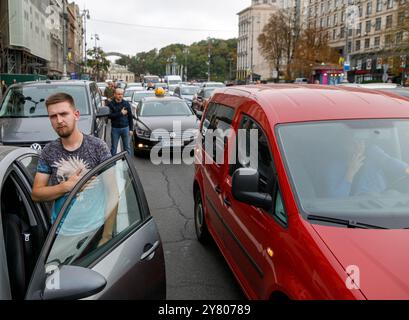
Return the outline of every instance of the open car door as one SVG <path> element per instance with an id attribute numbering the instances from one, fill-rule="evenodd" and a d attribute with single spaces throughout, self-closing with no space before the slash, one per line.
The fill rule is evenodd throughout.
<path id="1" fill-rule="evenodd" d="M 130 159 L 126 153 L 122 153 L 107 161 L 88 173 L 67 197 L 54 224 L 51 229 L 38 260 L 25 298 L 32 300 L 91 299 L 166 299 L 166 289 L 165 266 L 162 244 L 156 225 L 151 216 L 142 186 Z"/>

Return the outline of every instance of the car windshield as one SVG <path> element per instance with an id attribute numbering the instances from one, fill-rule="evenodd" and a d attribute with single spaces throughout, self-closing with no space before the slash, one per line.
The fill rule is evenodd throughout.
<path id="1" fill-rule="evenodd" d="M 193 115 L 192 111 L 184 101 L 150 101 L 144 103 L 141 109 L 140 114 L 141 117 L 148 117 L 169 116 L 189 116 Z"/>
<path id="2" fill-rule="evenodd" d="M 216 89 L 210 89 L 208 90 L 204 90 L 204 98 L 206 99 L 210 98 L 215 90 Z"/>
<path id="3" fill-rule="evenodd" d="M 48 117 L 47 108 L 46 110 L 45 102 L 47 98 L 54 94 L 63 92 L 72 96 L 76 106 L 82 115 L 90 115 L 86 89 L 85 86 L 63 85 L 49 85 L 27 86 L 17 86 L 12 88 L 4 99 L 0 111 L 0 118 L 25 118 Z"/>
<path id="4" fill-rule="evenodd" d="M 192 96 L 196 94 L 198 90 L 197 89 L 196 87 L 183 87 L 185 88 L 181 88 L 181 94 L 184 95 Z"/>
<path id="5" fill-rule="evenodd" d="M 143 98 L 150 97 L 155 97 L 155 93 L 151 91 L 149 92 L 135 92 L 133 96 L 133 102 L 140 102 Z"/>
<path id="6" fill-rule="evenodd" d="M 206 87 L 219 88 L 224 87 L 226 86 L 222 83 L 208 83 L 207 82 Z"/>
<path id="7" fill-rule="evenodd" d="M 396 229 L 409 228 L 409 121 L 403 120 L 362 120 L 354 121 L 327 122 L 283 125 L 278 126 L 279 142 L 286 165 L 287 170 L 292 182 L 303 216 L 314 215 L 359 222 L 382 227 Z"/>

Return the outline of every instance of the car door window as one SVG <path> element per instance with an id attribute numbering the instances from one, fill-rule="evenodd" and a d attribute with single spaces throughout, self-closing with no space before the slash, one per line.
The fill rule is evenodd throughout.
<path id="1" fill-rule="evenodd" d="M 208 154 L 212 156 L 213 160 L 216 164 L 223 164 L 224 160 L 224 152 L 228 136 L 229 136 L 231 127 L 233 121 L 234 113 L 234 109 L 223 105 L 217 104 L 212 103 L 207 111 L 203 125 L 202 132 L 204 136 L 205 146 L 205 150 Z"/>
<path id="2" fill-rule="evenodd" d="M 58 220 L 59 224 L 57 230 L 56 238 L 49 255 L 47 265 L 78 265 L 86 267 L 102 256 L 125 237 L 133 232 L 144 221 L 141 206 L 133 176 L 126 160 L 122 159 L 102 170 L 86 183 L 83 188 L 73 196 L 66 209 Z"/>
<path id="3" fill-rule="evenodd" d="M 243 116 L 238 129 L 241 130 L 245 130 L 246 139 L 245 143 L 237 143 L 236 164 L 230 164 L 230 175 L 232 176 L 237 169 L 245 167 L 250 167 L 253 163 L 248 163 L 246 164 L 240 163 L 239 153 L 245 157 L 249 157 L 250 155 L 251 130 L 257 130 L 258 134 L 258 141 L 257 168 L 253 168 L 258 170 L 260 178 L 259 183 L 259 188 L 260 192 L 271 194 L 272 192 L 275 180 L 274 175 L 274 164 L 271 151 L 269 145 L 267 136 L 258 124 L 251 118 L 247 116 Z"/>
<path id="4" fill-rule="evenodd" d="M 32 155 L 34 156 L 29 156 L 22 158 L 21 157 L 18 161 L 25 170 L 25 172 L 28 176 L 28 177 L 33 183 L 36 174 L 37 172 L 38 156 L 36 155 Z"/>

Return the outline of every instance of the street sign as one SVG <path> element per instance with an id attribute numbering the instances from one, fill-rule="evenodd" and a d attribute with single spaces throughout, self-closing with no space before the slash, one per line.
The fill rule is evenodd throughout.
<path id="1" fill-rule="evenodd" d="M 344 65 L 344 72 L 349 72 L 350 70 L 350 64 L 346 63 Z"/>

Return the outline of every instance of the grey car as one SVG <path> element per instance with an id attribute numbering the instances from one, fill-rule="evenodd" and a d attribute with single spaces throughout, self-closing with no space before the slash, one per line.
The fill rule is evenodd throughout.
<path id="1" fill-rule="evenodd" d="M 81 114 L 81 118 L 79 122 L 79 127 L 82 132 L 89 135 L 93 135 L 105 140 L 106 136 L 106 117 L 109 113 L 109 109 L 103 106 L 103 101 L 96 83 L 87 81 L 46 81 L 44 82 L 33 82 L 14 85 L 9 88 L 2 102 L 0 109 L 0 145 L 28 147 L 34 144 L 43 146 L 49 142 L 58 138 L 51 126 L 48 116 L 45 104 L 46 99 L 53 94 L 61 92 L 67 93 L 73 96 L 75 103 Z"/>
<path id="2" fill-rule="evenodd" d="M 0 217 L 0 300 L 12 299 L 16 300 L 107 299 L 166 299 L 166 282 L 164 257 L 162 243 L 155 223 L 151 217 L 143 189 L 131 160 L 126 153 L 122 153 L 105 162 L 87 174 L 68 196 L 54 224 L 50 225 L 50 205 L 33 203 L 30 196 L 39 155 L 33 149 L 0 146 L 0 194 L 1 198 Z M 69 234 L 64 233 L 71 221 L 79 221 L 93 209 L 98 201 L 102 206 L 97 206 L 103 225 L 93 225 L 84 230 Z M 112 239 L 101 244 L 101 234 L 109 220 Z"/>
<path id="3" fill-rule="evenodd" d="M 193 148 L 199 133 L 199 126 L 200 122 L 197 116 L 184 100 L 176 97 L 149 97 L 143 99 L 137 106 L 134 114 L 135 122 L 135 127 L 133 136 L 134 152 L 136 156 L 142 155 L 156 147 L 167 150 L 179 148 Z"/>

